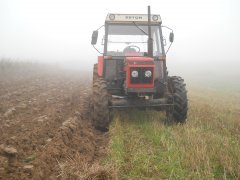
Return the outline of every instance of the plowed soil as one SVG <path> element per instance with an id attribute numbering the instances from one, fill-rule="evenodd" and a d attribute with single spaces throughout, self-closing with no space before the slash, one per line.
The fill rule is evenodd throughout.
<path id="1" fill-rule="evenodd" d="M 108 134 L 97 131 L 91 126 L 91 109 L 89 104 L 91 91 L 91 77 L 78 72 L 46 69 L 48 70 L 34 70 L 30 72 L 2 73 L 0 79 L 0 179 L 62 179 L 63 177 L 73 179 L 80 179 L 80 177 L 72 175 L 62 171 L 65 162 L 71 159 L 77 159 L 85 163 L 89 167 L 98 162 L 104 155 L 106 151 L 105 148 L 108 142 Z M 81 173 L 81 166 L 79 170 Z"/>

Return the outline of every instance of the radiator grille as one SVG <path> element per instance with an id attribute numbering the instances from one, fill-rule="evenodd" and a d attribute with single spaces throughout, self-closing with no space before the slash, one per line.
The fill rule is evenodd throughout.
<path id="1" fill-rule="evenodd" d="M 131 67 L 130 70 L 130 83 L 133 84 L 152 84 L 153 76 L 153 68 L 151 67 Z M 138 76 L 136 77 L 132 77 L 132 73 L 133 71 L 137 71 L 138 72 Z M 152 74 L 150 77 L 146 77 L 145 74 L 146 71 L 151 71 L 151 75 Z"/>

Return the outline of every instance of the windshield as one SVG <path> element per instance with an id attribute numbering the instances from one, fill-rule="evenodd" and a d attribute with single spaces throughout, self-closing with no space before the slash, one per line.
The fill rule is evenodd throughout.
<path id="1" fill-rule="evenodd" d="M 146 25 L 137 25 L 133 23 L 132 25 L 109 25 L 108 28 L 108 33 L 107 52 L 106 50 L 107 55 L 116 56 L 145 56 L 148 50 L 147 48 L 148 46 L 147 42 L 148 40 L 148 26 Z M 151 27 L 153 42 L 153 56 L 158 56 L 161 54 L 161 50 L 160 35 L 159 26 L 156 25 Z"/>

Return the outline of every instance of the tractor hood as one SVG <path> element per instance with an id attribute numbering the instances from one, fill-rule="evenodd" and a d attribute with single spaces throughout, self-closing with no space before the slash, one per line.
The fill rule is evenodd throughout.
<path id="1" fill-rule="evenodd" d="M 154 64 L 154 59 L 150 57 L 126 57 L 125 59 L 125 63 L 128 64 L 135 64 L 133 65 L 142 64 Z"/>

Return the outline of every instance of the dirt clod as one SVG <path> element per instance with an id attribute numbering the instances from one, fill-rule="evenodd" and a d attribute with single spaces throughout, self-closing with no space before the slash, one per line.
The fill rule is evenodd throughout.
<path id="1" fill-rule="evenodd" d="M 12 147 L 5 147 L 3 150 L 6 155 L 13 156 L 17 154 L 17 149 L 16 149 Z"/>
<path id="2" fill-rule="evenodd" d="M 23 168 L 27 170 L 29 170 L 33 169 L 34 166 L 32 165 L 25 165 Z"/>
<path id="3" fill-rule="evenodd" d="M 14 114 L 16 110 L 13 106 L 12 108 L 10 108 L 4 113 L 4 117 L 7 118 L 8 118 Z"/>

